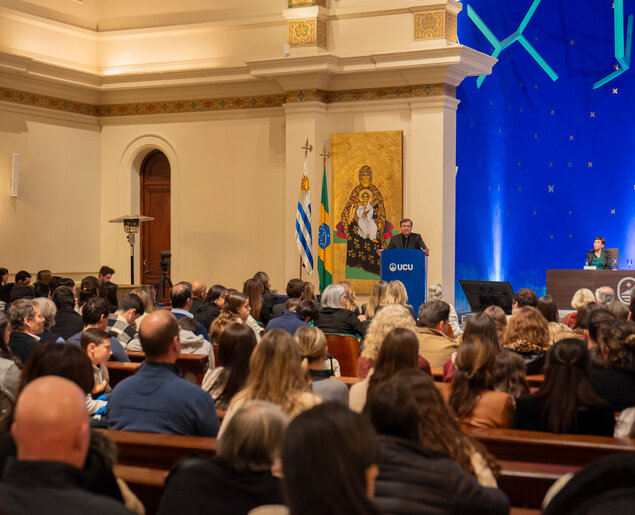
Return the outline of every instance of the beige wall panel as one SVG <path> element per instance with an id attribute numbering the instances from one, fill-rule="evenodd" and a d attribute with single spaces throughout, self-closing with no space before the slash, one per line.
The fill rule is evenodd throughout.
<path id="1" fill-rule="evenodd" d="M 9 268 L 12 274 L 23 268 L 33 273 L 47 267 L 57 273 L 97 271 L 99 264 L 99 133 L 94 130 L 81 129 L 37 120 L 32 117 L 0 110 L 0 217 L 1 265 Z M 18 198 L 10 198 L 11 166 L 13 153 L 19 153 L 21 157 Z"/>
<path id="2" fill-rule="evenodd" d="M 104 127 L 102 135 L 102 185 L 113 183 L 114 194 L 103 194 L 103 221 L 124 214 L 138 206 L 138 176 L 133 170 L 135 158 L 138 165 L 151 146 L 162 149 L 170 159 L 172 171 L 172 278 L 174 282 L 201 278 L 212 284 L 218 282 L 241 290 L 243 281 L 260 269 L 268 272 L 276 289 L 284 286 L 284 263 L 282 252 L 284 238 L 283 217 L 284 213 L 285 131 L 284 116 L 275 114 L 266 116 L 253 114 L 199 122 L 114 126 Z M 121 227 L 102 221 L 103 261 L 129 274 L 129 251 Z"/>

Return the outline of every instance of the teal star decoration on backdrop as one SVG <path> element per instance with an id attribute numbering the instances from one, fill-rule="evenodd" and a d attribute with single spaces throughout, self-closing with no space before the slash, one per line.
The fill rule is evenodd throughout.
<path id="1" fill-rule="evenodd" d="M 593 89 L 597 89 L 630 69 L 633 28 L 633 14 L 628 17 L 627 27 L 625 31 L 624 26 L 624 9 L 623 0 L 616 0 L 613 5 L 614 13 L 614 28 L 615 50 L 615 58 L 618 62 L 619 66 L 611 73 L 602 79 L 598 81 L 593 85 Z"/>
<path id="2" fill-rule="evenodd" d="M 555 193 L 555 185 L 548 185 L 548 193 Z"/>

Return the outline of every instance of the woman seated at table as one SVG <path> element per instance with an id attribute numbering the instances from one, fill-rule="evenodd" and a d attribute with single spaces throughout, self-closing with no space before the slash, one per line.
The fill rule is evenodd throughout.
<path id="1" fill-rule="evenodd" d="M 598 269 L 611 269 L 612 260 L 610 252 L 604 248 L 605 243 L 605 239 L 601 237 L 596 237 L 594 241 L 594 248 L 586 254 L 586 266 L 594 266 Z"/>

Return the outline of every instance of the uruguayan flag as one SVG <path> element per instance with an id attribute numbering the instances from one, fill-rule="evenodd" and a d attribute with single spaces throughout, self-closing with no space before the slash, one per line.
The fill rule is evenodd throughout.
<path id="1" fill-rule="evenodd" d="M 307 159 L 305 156 L 303 173 L 297 209 L 295 232 L 296 241 L 303 265 L 311 276 L 313 269 L 312 242 L 311 221 L 311 207 Z"/>

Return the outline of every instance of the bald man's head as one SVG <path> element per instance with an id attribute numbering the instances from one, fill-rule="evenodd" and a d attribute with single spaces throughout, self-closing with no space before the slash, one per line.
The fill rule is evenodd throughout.
<path id="1" fill-rule="evenodd" d="M 194 280 L 192 283 L 192 296 L 194 297 L 203 299 L 205 297 L 207 290 L 207 286 L 205 282 L 201 280 Z"/>
<path id="2" fill-rule="evenodd" d="M 18 459 L 31 461 L 35 460 L 54 461 L 67 463 L 81 469 L 89 446 L 89 423 L 84 392 L 73 381 L 57 376 L 45 376 L 28 383 L 22 391 L 17 401 L 11 431 L 18 450 Z"/>
<path id="3" fill-rule="evenodd" d="M 139 337 L 143 350 L 147 358 L 151 360 L 164 359 L 173 352 L 174 342 L 178 342 L 179 328 L 176 318 L 169 312 L 165 310 L 158 310 L 151 313 L 144 318 L 140 326 Z M 178 351 L 174 357 L 174 361 L 178 356 Z"/>

